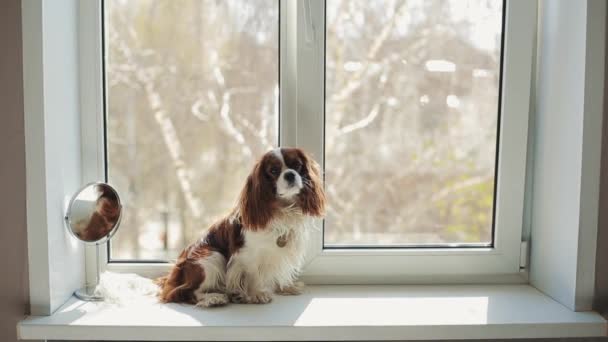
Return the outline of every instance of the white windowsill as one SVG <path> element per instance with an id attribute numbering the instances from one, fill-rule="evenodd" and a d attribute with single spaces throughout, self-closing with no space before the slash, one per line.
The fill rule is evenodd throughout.
<path id="1" fill-rule="evenodd" d="M 72 298 L 51 316 L 31 316 L 19 323 L 18 330 L 20 339 L 75 340 L 270 340 L 376 340 L 469 339 L 607 336 L 607 322 L 596 312 L 573 312 L 529 285 L 403 286 L 343 286 L 309 286 L 305 294 L 295 297 L 277 297 L 269 305 L 231 305 L 222 308 L 202 309 L 185 305 L 166 305 L 150 303 L 120 307 L 115 305 L 83 302 Z"/>

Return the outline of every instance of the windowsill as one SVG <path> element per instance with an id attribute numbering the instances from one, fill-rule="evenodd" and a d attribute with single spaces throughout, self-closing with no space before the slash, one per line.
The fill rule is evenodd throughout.
<path id="1" fill-rule="evenodd" d="M 607 336 L 607 322 L 596 312 L 573 312 L 532 287 L 526 285 L 406 286 L 310 286 L 303 295 L 295 297 L 276 297 L 269 305 L 231 305 L 222 308 L 204 309 L 184 305 L 145 303 L 122 306 L 83 302 L 73 297 L 51 316 L 30 316 L 18 324 L 19 339 L 76 340 L 320 340 L 391 340 L 529 338 Z"/>

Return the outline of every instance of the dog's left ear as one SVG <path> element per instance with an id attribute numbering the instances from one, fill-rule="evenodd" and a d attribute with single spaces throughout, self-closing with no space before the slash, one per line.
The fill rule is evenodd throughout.
<path id="1" fill-rule="evenodd" d="M 311 155 L 299 149 L 300 158 L 302 159 L 305 172 L 302 176 L 304 177 L 304 186 L 300 192 L 299 201 L 299 205 L 304 213 L 311 216 L 322 217 L 325 213 L 325 203 L 326 201 L 324 192 L 320 167 L 317 162 L 313 159 Z"/>

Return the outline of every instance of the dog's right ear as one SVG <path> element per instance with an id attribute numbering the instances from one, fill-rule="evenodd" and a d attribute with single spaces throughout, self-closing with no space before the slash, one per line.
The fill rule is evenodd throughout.
<path id="1" fill-rule="evenodd" d="M 265 176 L 263 164 L 265 159 L 263 157 L 255 166 L 251 173 L 248 177 L 245 185 L 241 192 L 238 205 L 240 215 L 241 223 L 244 229 L 256 230 L 265 228 L 272 218 L 274 214 L 276 206 L 276 198 L 274 185 L 272 181 Z"/>

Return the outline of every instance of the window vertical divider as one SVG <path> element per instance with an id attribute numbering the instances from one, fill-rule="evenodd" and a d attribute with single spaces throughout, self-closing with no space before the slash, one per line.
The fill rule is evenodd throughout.
<path id="1" fill-rule="evenodd" d="M 325 73 L 325 0 L 281 1 L 280 20 L 280 91 L 281 97 L 280 114 L 281 118 L 280 137 L 280 146 L 294 146 L 302 148 L 311 154 L 324 171 L 324 137 Z M 323 248 L 323 220 L 316 220 L 315 225 L 317 229 L 313 230 L 309 244 L 310 248 L 308 256 L 313 258 L 321 253 Z"/>

